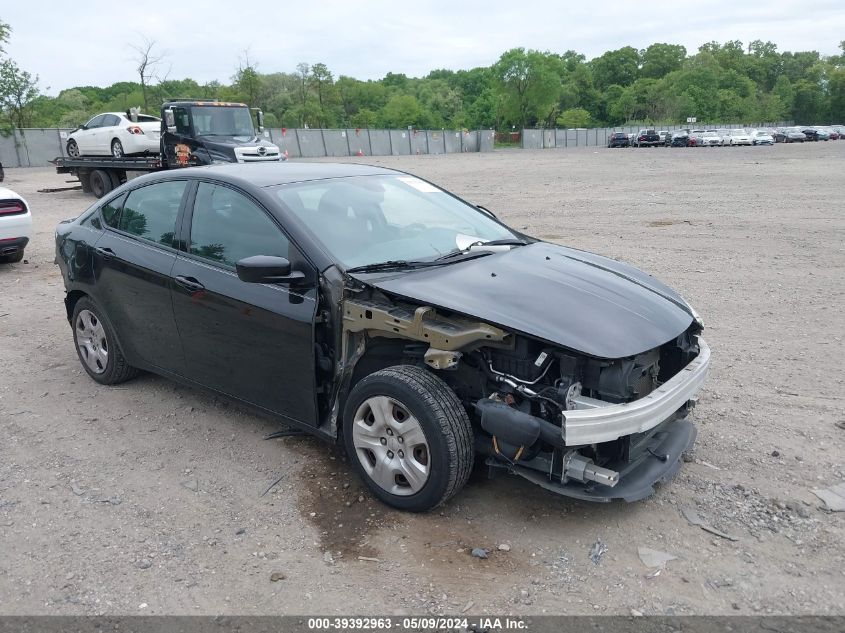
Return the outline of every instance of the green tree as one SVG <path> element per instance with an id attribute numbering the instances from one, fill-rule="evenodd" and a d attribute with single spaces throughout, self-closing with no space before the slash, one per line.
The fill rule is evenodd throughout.
<path id="1" fill-rule="evenodd" d="M 641 64 L 640 74 L 642 77 L 660 79 L 672 71 L 680 70 L 687 56 L 687 52 L 685 46 L 662 43 L 655 43 L 640 52 Z"/>
<path id="2" fill-rule="evenodd" d="M 10 25 L 0 20 L 0 54 L 5 53 L 4 45 L 8 43 L 11 31 Z"/>
<path id="3" fill-rule="evenodd" d="M 38 86 L 38 77 L 33 77 L 30 73 L 19 68 L 13 60 L 7 58 L 0 61 L 0 107 L 9 127 L 25 128 L 31 126 L 33 103 L 40 93 Z"/>
<path id="4" fill-rule="evenodd" d="M 556 122 L 560 127 L 572 129 L 573 128 L 583 128 L 588 127 L 591 123 L 592 118 L 589 112 L 582 108 L 574 108 L 563 111 L 556 119 Z"/>
<path id="5" fill-rule="evenodd" d="M 619 49 L 607 52 L 590 62 L 596 87 L 600 90 L 614 84 L 624 87 L 630 85 L 638 78 L 640 59 L 638 50 L 630 46 L 627 46 Z"/>
<path id="6" fill-rule="evenodd" d="M 560 78 L 551 68 L 546 54 L 537 51 L 515 48 L 504 53 L 492 68 L 500 91 L 504 98 L 505 113 L 508 119 L 522 128 L 534 123 L 557 103 L 561 86 Z"/>
<path id="7" fill-rule="evenodd" d="M 317 125 L 321 127 L 328 127 L 336 125 L 337 121 L 336 110 L 339 101 L 332 74 L 324 63 L 318 63 L 311 66 L 310 82 L 318 103 L 319 114 Z"/>
<path id="8" fill-rule="evenodd" d="M 418 128 L 424 128 L 429 127 L 430 117 L 417 98 L 412 95 L 394 95 L 382 109 L 379 115 L 381 126 L 389 128 L 404 128 L 411 126 Z"/>

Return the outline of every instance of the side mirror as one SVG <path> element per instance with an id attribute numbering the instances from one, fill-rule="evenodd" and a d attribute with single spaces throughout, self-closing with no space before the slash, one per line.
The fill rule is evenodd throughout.
<path id="1" fill-rule="evenodd" d="M 164 119 L 165 125 L 167 132 L 172 133 L 176 133 L 176 127 L 175 116 L 171 108 L 164 110 Z"/>
<path id="2" fill-rule="evenodd" d="M 82 130 L 86 130 L 88 129 L 86 125 L 84 124 L 80 124 L 77 129 Z"/>
<path id="3" fill-rule="evenodd" d="M 292 271 L 289 260 L 276 256 L 257 255 L 242 259 L 236 263 L 236 269 L 239 280 L 249 283 L 292 283 L 305 279 L 305 274 L 300 271 Z"/>
<path id="4" fill-rule="evenodd" d="M 263 111 L 261 110 L 257 110 L 256 117 L 257 115 L 258 128 L 258 132 L 260 133 L 264 131 L 264 118 Z"/>

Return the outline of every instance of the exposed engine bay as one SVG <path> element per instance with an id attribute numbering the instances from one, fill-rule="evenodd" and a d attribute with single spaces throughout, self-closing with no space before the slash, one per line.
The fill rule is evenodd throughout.
<path id="1" fill-rule="evenodd" d="M 437 372 L 457 394 L 470 415 L 476 435 L 476 450 L 487 457 L 490 473 L 512 472 L 561 494 L 602 501 L 620 497 L 632 502 L 653 492 L 651 484 L 675 474 L 681 453 L 695 440 L 694 426 L 683 421 L 706 374 L 707 358 L 693 372 L 701 379 L 676 389 L 686 370 L 702 355 L 699 337 L 702 325 L 696 320 L 678 338 L 630 357 L 614 359 L 596 358 L 444 310 L 404 303 L 370 288 L 365 288 L 342 302 L 342 355 L 347 381 L 397 363 L 424 365 Z M 335 376 L 335 394 L 342 393 L 343 376 Z"/>

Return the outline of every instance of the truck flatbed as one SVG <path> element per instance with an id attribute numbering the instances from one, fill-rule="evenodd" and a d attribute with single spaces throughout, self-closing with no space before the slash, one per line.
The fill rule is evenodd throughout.
<path id="1" fill-rule="evenodd" d="M 98 169 L 118 169 L 126 171 L 153 171 L 161 168 L 161 160 L 158 154 L 146 156 L 131 156 L 118 158 L 105 156 L 67 157 L 58 157 L 50 162 L 56 166 L 58 173 L 69 173 L 78 168 Z"/>
<path id="2" fill-rule="evenodd" d="M 84 191 L 102 197 L 126 181 L 128 171 L 157 171 L 163 169 L 161 158 L 158 154 L 150 155 L 122 157 L 118 158 L 106 156 L 66 157 L 58 157 L 50 162 L 56 166 L 57 173 L 71 174 L 77 176 Z"/>

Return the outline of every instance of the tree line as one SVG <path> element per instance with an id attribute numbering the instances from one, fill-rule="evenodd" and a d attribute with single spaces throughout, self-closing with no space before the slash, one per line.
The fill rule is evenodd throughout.
<path id="1" fill-rule="evenodd" d="M 842 55 L 822 56 L 817 51 L 779 52 L 775 43 L 756 40 L 745 46 L 741 41 L 708 42 L 692 53 L 678 44 L 655 43 L 642 50 L 626 46 L 590 59 L 572 49 L 562 54 L 519 48 L 508 50 L 491 66 L 462 70 L 436 69 L 420 79 L 393 72 L 378 80 L 362 80 L 342 75 L 336 77 L 325 63 L 300 63 L 290 72 L 262 72 L 245 51 L 229 83 L 214 81 L 202 84 L 190 79 L 173 80 L 157 72 L 167 55 L 146 38 L 135 50 L 137 67 L 132 79 L 106 87 L 82 86 L 66 89 L 53 98 L 40 93 L 37 79 L 4 56 L 0 62 L 0 103 L 5 127 L 73 127 L 102 111 L 121 111 L 140 105 L 153 115 L 164 99 L 186 96 L 244 102 L 264 110 L 267 124 L 273 127 L 452 128 L 509 130 L 513 128 L 615 126 L 629 122 L 682 123 L 691 115 L 702 121 L 777 121 L 791 119 L 799 123 L 845 123 L 845 40 L 840 45 Z M 10 32 L 9 26 L 0 22 L 0 54 Z"/>

